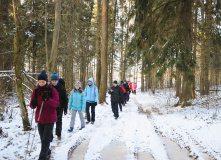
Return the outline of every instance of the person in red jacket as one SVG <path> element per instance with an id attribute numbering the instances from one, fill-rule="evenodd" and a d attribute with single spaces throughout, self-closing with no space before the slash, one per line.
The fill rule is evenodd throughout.
<path id="1" fill-rule="evenodd" d="M 132 84 L 130 80 L 128 80 L 128 84 L 130 88 L 129 91 L 128 100 L 129 102 L 130 97 L 130 93 L 131 93 L 133 89 Z"/>
<path id="2" fill-rule="evenodd" d="M 38 129 L 41 141 L 41 151 L 39 156 L 39 160 L 44 160 L 49 159 L 51 153 L 50 146 L 50 142 L 52 141 L 53 137 L 53 131 L 54 123 L 57 122 L 57 114 L 56 109 L 59 105 L 59 97 L 58 93 L 56 89 L 52 87 L 52 84 L 48 84 L 47 75 L 45 71 L 43 71 L 39 74 L 38 79 L 38 85 L 36 89 L 34 89 L 31 98 L 31 102 L 30 107 L 33 109 L 37 108 L 35 114 L 35 121 L 38 125 Z M 41 109 L 42 106 L 42 111 Z"/>
<path id="3" fill-rule="evenodd" d="M 120 96 L 119 103 L 120 110 L 122 113 L 122 103 L 125 107 L 123 96 Z M 121 81 L 117 81 L 118 86 L 121 88 L 122 95 L 126 93 L 126 89 L 125 91 L 124 87 L 121 86 Z"/>
<path id="4" fill-rule="evenodd" d="M 137 86 L 136 81 L 133 86 L 133 93 L 136 95 Z"/>

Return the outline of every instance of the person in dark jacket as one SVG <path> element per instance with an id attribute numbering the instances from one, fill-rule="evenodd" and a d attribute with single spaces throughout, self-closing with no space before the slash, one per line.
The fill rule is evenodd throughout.
<path id="1" fill-rule="evenodd" d="M 123 86 L 126 91 L 124 94 L 124 104 L 127 104 L 128 95 L 129 93 L 129 89 L 130 89 L 128 84 L 126 80 L 125 79 Z"/>
<path id="2" fill-rule="evenodd" d="M 118 105 L 120 97 L 121 96 L 123 96 L 121 88 L 117 85 L 117 81 L 114 81 L 113 83 L 113 87 L 111 87 L 108 93 L 111 94 L 111 102 L 112 110 L 114 114 L 115 119 L 117 119 L 119 116 L 118 109 Z"/>
<path id="3" fill-rule="evenodd" d="M 39 160 L 44 160 L 49 159 L 51 153 L 50 146 L 50 142 L 52 141 L 53 135 L 53 127 L 55 122 L 57 122 L 57 114 L 56 109 L 59 105 L 59 97 L 58 93 L 56 89 L 52 87 L 52 84 L 48 84 L 47 75 L 45 71 L 42 71 L 40 75 L 39 73 L 38 80 L 38 84 L 37 89 L 33 90 L 33 92 L 31 98 L 31 102 L 30 106 L 33 110 L 37 107 L 35 114 L 35 120 L 38 125 L 38 129 L 41 141 L 41 149 L 39 157 Z"/>
<path id="4" fill-rule="evenodd" d="M 123 95 L 126 91 L 121 85 L 121 82 L 119 81 L 117 81 L 117 83 L 120 88 L 122 93 L 121 94 L 119 98 L 119 104 L 120 110 L 122 113 L 122 103 L 124 106 L 124 102 Z"/>
<path id="5" fill-rule="evenodd" d="M 56 129 L 56 134 L 58 138 L 58 140 L 61 140 L 62 122 L 62 119 L 63 111 L 66 116 L 67 112 L 67 107 L 68 103 L 67 98 L 68 100 L 67 96 L 65 86 L 64 86 L 60 83 L 59 82 L 59 78 L 57 73 L 55 71 L 51 76 L 51 82 L 53 86 L 57 91 L 59 95 L 59 99 L 60 103 L 59 107 L 56 108 L 57 112 L 57 116 Z"/>

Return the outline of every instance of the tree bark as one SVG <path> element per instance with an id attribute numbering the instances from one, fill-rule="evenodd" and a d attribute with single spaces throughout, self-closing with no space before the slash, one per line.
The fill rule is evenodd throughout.
<path id="1" fill-rule="evenodd" d="M 97 62 L 96 78 L 96 85 L 98 88 L 99 89 L 100 89 L 101 73 L 101 27 L 102 29 L 101 25 L 102 21 L 101 17 L 102 19 L 101 12 L 102 9 L 101 4 L 101 0 L 97 0 L 97 33 L 96 46 Z"/>
<path id="2" fill-rule="evenodd" d="M 98 102 L 102 103 L 106 102 L 106 98 L 107 84 L 107 57 L 108 39 L 108 0 L 103 0 L 102 18 L 102 31 L 101 48 L 101 78 L 99 99 L 100 101 Z"/>
<path id="3" fill-rule="evenodd" d="M 13 11 L 16 28 L 16 31 L 14 39 L 14 61 L 15 73 L 15 77 L 16 93 L 18 98 L 19 106 L 21 114 L 23 126 L 24 131 L 31 130 L 30 125 L 28 117 L 28 114 L 25 101 L 24 98 L 22 83 L 22 71 L 24 66 L 23 57 L 21 49 L 22 49 L 22 43 L 21 45 L 22 40 L 21 37 L 21 33 L 20 26 L 21 28 L 20 17 L 19 8 L 20 4 L 20 0 L 12 0 L 13 7 Z"/>
<path id="4" fill-rule="evenodd" d="M 55 0 L 55 25 L 54 27 L 53 38 L 51 52 L 51 57 L 49 62 L 48 71 L 49 72 L 48 74 L 48 78 L 50 81 L 50 76 L 53 71 L 55 71 L 56 67 L 57 53 L 58 45 L 58 41 L 60 29 L 61 19 L 61 0 Z"/>

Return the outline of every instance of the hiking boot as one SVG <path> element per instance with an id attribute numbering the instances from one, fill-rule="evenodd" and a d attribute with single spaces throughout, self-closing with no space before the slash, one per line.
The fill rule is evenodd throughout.
<path id="1" fill-rule="evenodd" d="M 68 129 L 69 132 L 73 132 L 73 128 L 71 126 L 70 129 Z"/>
<path id="2" fill-rule="evenodd" d="M 89 124 L 90 122 L 91 121 L 87 121 L 86 124 Z"/>
<path id="3" fill-rule="evenodd" d="M 61 140 L 61 136 L 57 136 L 58 140 Z"/>
<path id="4" fill-rule="evenodd" d="M 94 124 L 93 120 L 91 123 L 92 124 Z"/>
<path id="5" fill-rule="evenodd" d="M 81 130 L 86 127 L 82 127 L 78 130 Z"/>

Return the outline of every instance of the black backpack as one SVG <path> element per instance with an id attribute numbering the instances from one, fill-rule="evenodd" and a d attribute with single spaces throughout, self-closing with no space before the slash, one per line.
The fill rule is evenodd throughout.
<path id="1" fill-rule="evenodd" d="M 65 89 L 65 83 L 64 79 L 59 79 L 59 83 L 63 85 Z"/>

